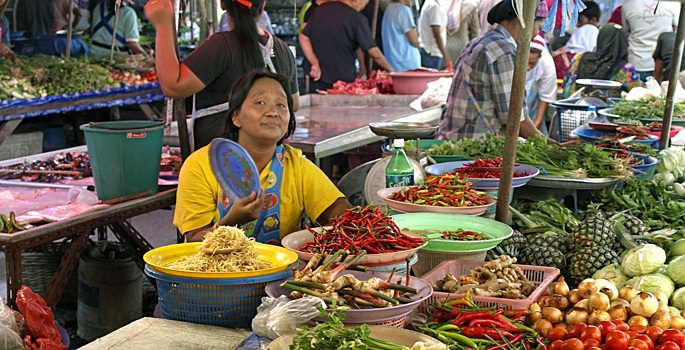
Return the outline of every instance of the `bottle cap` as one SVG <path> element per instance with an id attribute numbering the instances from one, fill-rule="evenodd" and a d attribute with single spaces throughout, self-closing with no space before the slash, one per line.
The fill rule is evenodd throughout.
<path id="1" fill-rule="evenodd" d="M 589 106 L 588 107 L 588 111 L 596 111 L 596 106 L 591 106 L 593 105 Z"/>
<path id="2" fill-rule="evenodd" d="M 395 147 L 404 147 L 404 142 L 405 142 L 403 138 L 396 138 L 395 140 L 394 138 L 393 145 Z"/>

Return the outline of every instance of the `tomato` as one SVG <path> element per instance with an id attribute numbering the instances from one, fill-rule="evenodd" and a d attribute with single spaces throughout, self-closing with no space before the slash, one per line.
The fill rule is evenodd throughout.
<path id="1" fill-rule="evenodd" d="M 568 338 L 579 338 L 582 332 L 587 326 L 586 324 L 582 323 L 578 324 L 576 324 L 572 326 L 568 329 Z"/>
<path id="2" fill-rule="evenodd" d="M 554 342 L 556 340 L 563 340 L 561 341 L 568 339 L 568 332 L 565 328 L 559 327 L 555 328 L 554 328 L 547 334 L 547 338 L 550 342 Z"/>
<path id="3" fill-rule="evenodd" d="M 585 348 L 583 342 L 576 338 L 573 338 L 565 340 L 561 346 L 561 350 L 584 350 Z"/>
<path id="4" fill-rule="evenodd" d="M 593 347 L 586 347 L 585 350 L 604 350 L 600 347 L 596 346 L 591 346 Z"/>
<path id="5" fill-rule="evenodd" d="M 564 341 L 560 340 L 556 340 L 556 341 L 551 342 L 550 347 L 549 345 L 548 350 L 561 350 L 561 347 Z"/>
<path id="6" fill-rule="evenodd" d="M 630 330 L 625 332 L 629 335 L 629 339 L 634 339 L 638 334 L 637 332 Z"/>
<path id="7" fill-rule="evenodd" d="M 637 339 L 644 341 L 648 345 L 649 349 L 650 350 L 654 350 L 654 344 L 650 337 L 646 334 L 640 334 L 634 338 Z"/>
<path id="8" fill-rule="evenodd" d="M 626 350 L 628 346 L 628 342 L 630 341 L 629 335 L 625 332 L 616 330 L 607 334 L 605 341 L 606 346 L 606 350 Z"/>
<path id="9" fill-rule="evenodd" d="M 601 321 L 598 326 L 600 328 L 602 335 L 603 338 L 610 332 L 617 329 L 617 328 L 616 324 L 615 324 L 610 321 Z"/>
<path id="10" fill-rule="evenodd" d="M 649 346 L 648 345 L 645 341 L 638 339 L 632 339 L 628 342 L 628 346 L 631 347 L 635 347 L 639 349 L 640 350 L 649 350 Z"/>
<path id="11" fill-rule="evenodd" d="M 617 330 L 621 331 L 625 331 L 629 330 L 629 327 L 626 322 L 625 322 L 621 320 L 612 320 L 611 322 L 615 324 L 617 326 Z"/>
<path id="12" fill-rule="evenodd" d="M 663 331 L 660 327 L 656 326 L 649 326 L 645 332 L 645 334 L 651 339 L 654 344 L 658 343 L 659 338 L 663 332 Z"/>
<path id="13" fill-rule="evenodd" d="M 633 346 L 629 346 L 626 350 L 641 350 L 638 348 Z"/>
<path id="14" fill-rule="evenodd" d="M 584 328 L 580 334 L 579 340 L 584 341 L 590 339 L 594 339 L 599 341 L 600 343 L 602 340 L 601 330 L 596 326 L 592 325 L 588 325 L 585 329 Z"/>
<path id="15" fill-rule="evenodd" d="M 601 346 L 601 342 L 595 339 L 588 339 L 584 341 L 583 342 L 583 343 L 586 349 L 590 347 L 599 347 Z"/>
<path id="16" fill-rule="evenodd" d="M 661 344 L 661 350 L 680 350 L 680 346 L 676 343 L 671 341 L 666 341 Z"/>
<path id="17" fill-rule="evenodd" d="M 639 334 L 642 334 L 646 332 L 647 327 L 642 325 L 632 325 L 634 326 L 630 326 L 628 330 L 633 331 Z"/>
<path id="18" fill-rule="evenodd" d="M 680 347 L 685 339 L 685 337 L 681 331 L 673 329 L 664 330 L 660 337 L 660 343 L 663 344 L 670 341 L 673 342 Z"/>

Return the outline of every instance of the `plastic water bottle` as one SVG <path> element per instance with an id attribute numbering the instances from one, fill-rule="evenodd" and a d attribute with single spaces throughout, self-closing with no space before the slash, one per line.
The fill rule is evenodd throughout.
<path id="1" fill-rule="evenodd" d="M 393 144 L 394 148 L 394 153 L 390 161 L 385 170 L 386 183 L 386 187 L 393 187 L 410 186 L 414 185 L 414 169 L 407 156 L 404 150 L 404 139 L 399 138 L 394 140 Z"/>
<path id="2" fill-rule="evenodd" d="M 596 106 L 588 106 L 588 112 L 587 117 L 584 123 L 595 122 L 598 117 L 596 110 Z"/>

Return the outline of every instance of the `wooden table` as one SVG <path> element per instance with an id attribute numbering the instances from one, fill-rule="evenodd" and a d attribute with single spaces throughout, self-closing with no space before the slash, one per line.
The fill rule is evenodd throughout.
<path id="1" fill-rule="evenodd" d="M 14 304 L 17 293 L 22 284 L 22 251 L 61 239 L 67 239 L 71 240 L 46 292 L 45 299 L 48 305 L 54 306 L 60 296 L 79 257 L 79 252 L 89 234 L 97 227 L 108 226 L 119 240 L 131 254 L 140 268 L 144 268 L 143 254 L 153 248 L 147 240 L 126 220 L 139 215 L 172 206 L 176 199 L 176 188 L 163 191 L 151 196 L 114 205 L 104 209 L 84 214 L 68 220 L 47 224 L 14 234 L 0 234 L 0 250 L 5 252 L 6 266 L 7 294 L 8 303 Z M 155 285 L 154 278 L 150 281 Z"/>

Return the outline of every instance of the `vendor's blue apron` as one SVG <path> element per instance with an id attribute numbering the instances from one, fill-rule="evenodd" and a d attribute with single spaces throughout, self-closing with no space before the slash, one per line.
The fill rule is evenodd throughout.
<path id="1" fill-rule="evenodd" d="M 539 94 L 537 88 L 535 84 L 535 79 L 538 68 L 540 64 L 538 63 L 529 74 L 533 77 L 526 80 L 526 84 L 525 89 L 526 93 L 525 100 L 526 105 L 528 108 L 528 115 L 534 124 L 537 117 L 537 113 L 539 105 Z M 544 121 L 539 129 L 543 135 L 547 136 L 548 132 L 546 124 L 546 120 L 542 120 Z"/>
<path id="2" fill-rule="evenodd" d="M 103 3 L 100 7 L 100 13 L 101 19 L 99 23 L 95 25 L 92 31 L 91 35 L 96 33 L 99 30 L 104 27 L 111 35 L 115 36 L 117 42 L 121 44 L 121 46 L 114 46 L 122 51 L 129 51 L 129 49 L 125 39 L 115 31 L 116 30 L 109 25 L 109 22 L 115 15 L 113 11 L 109 11 L 105 15 L 105 4 Z M 103 48 L 110 49 L 111 45 L 94 41 L 92 43 L 96 46 L 102 47 Z"/>
<path id="3" fill-rule="evenodd" d="M 283 170 L 285 162 L 285 148 L 282 144 L 276 148 L 267 179 L 267 184 L 263 203 L 257 220 L 247 223 L 241 227 L 246 232 L 252 232 L 248 237 L 255 238 L 257 242 L 280 245 L 280 234 L 279 230 L 280 226 L 280 193 Z M 218 207 L 220 216 L 220 219 L 227 215 L 233 203 L 232 202 L 226 206 L 219 203 Z"/>

